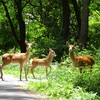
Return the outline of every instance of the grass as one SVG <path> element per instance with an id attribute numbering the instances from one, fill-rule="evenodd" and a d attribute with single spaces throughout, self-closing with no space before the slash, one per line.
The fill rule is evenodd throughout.
<path id="1" fill-rule="evenodd" d="M 34 73 L 36 77 L 36 79 L 34 81 L 28 82 L 27 89 L 29 90 L 33 90 L 46 95 L 50 97 L 51 99 L 52 100 L 100 100 L 100 63 L 99 56 L 95 55 L 94 58 L 96 59 L 92 74 L 90 74 L 88 69 L 84 70 L 84 73 L 80 74 L 78 69 L 73 68 L 72 64 L 69 57 L 68 57 L 63 61 L 60 63 L 55 63 L 52 65 L 52 69 L 50 74 L 48 75 L 48 79 L 46 80 L 43 79 L 46 77 L 45 67 L 39 67 L 35 69 Z M 19 65 L 18 67 L 14 65 L 15 66 L 8 65 L 10 66 L 4 69 L 4 73 L 11 74 L 19 78 Z M 29 73 L 28 78 L 32 78 L 32 76 L 30 72 Z M 23 79 L 24 77 L 24 70 L 23 72 Z M 37 80 L 39 81 L 36 81 Z"/>
<path id="2" fill-rule="evenodd" d="M 48 79 L 45 81 L 42 80 L 42 78 L 44 78 L 46 74 L 45 73 L 45 68 L 43 67 L 39 67 L 35 69 L 35 73 L 36 79 L 34 79 L 39 81 L 36 81 L 28 82 L 27 89 L 29 90 L 33 90 L 46 95 L 50 97 L 51 99 L 52 100 L 84 100 L 99 100 L 100 98 L 100 74 L 99 67 L 95 65 L 93 71 L 92 75 L 91 76 L 88 70 L 88 69 L 82 74 L 80 74 L 78 69 L 74 69 L 71 64 L 70 64 L 66 66 L 66 62 L 61 62 L 63 63 L 57 64 L 52 65 L 52 70 L 50 74 L 48 75 Z M 8 67 L 4 69 L 4 73 L 11 74 L 19 78 L 19 66 L 13 66 L 9 65 Z M 28 78 L 32 77 L 31 73 L 29 73 Z M 24 79 L 24 70 L 22 75 L 23 77 Z"/>
<path id="3" fill-rule="evenodd" d="M 31 82 L 29 82 L 27 89 L 31 90 L 35 90 L 34 89 L 39 92 L 47 95 L 51 97 L 52 99 L 57 100 L 67 100 L 65 99 L 70 100 L 99 100 L 100 98 L 99 93 L 100 91 L 99 86 L 100 88 L 99 84 L 98 83 L 100 82 L 99 77 L 100 76 L 95 73 L 95 69 L 92 76 L 91 74 L 90 76 L 90 72 L 89 74 L 88 69 L 85 73 L 81 74 L 80 75 L 79 70 L 75 69 L 72 67 L 68 67 L 64 65 L 63 64 L 61 68 L 58 67 L 58 65 L 53 65 L 52 68 L 52 72 L 49 74 L 48 79 L 47 81 Z M 98 77 L 98 81 L 96 78 L 94 81 L 95 74 Z M 95 86 L 97 86 L 98 84 L 98 87 Z M 91 87 L 94 86 L 93 88 Z"/>

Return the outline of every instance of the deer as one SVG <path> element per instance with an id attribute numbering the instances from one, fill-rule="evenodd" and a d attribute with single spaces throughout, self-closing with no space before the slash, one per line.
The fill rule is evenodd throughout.
<path id="1" fill-rule="evenodd" d="M 49 47 L 49 52 L 46 58 L 40 58 L 42 59 L 34 58 L 30 59 L 30 63 L 31 65 L 27 68 L 29 68 L 32 74 L 33 78 L 35 78 L 33 71 L 36 67 L 41 66 L 45 66 L 46 68 L 46 77 L 48 74 L 48 68 L 50 68 L 49 74 L 51 71 L 51 64 L 54 56 L 56 56 L 56 55 L 55 51 L 50 48 Z"/>
<path id="2" fill-rule="evenodd" d="M 26 65 L 27 61 L 28 62 L 30 55 L 30 49 L 35 42 L 34 41 L 30 43 L 29 44 L 27 40 L 25 40 L 25 43 L 27 47 L 27 49 L 25 53 L 17 53 L 19 54 L 11 53 L 6 53 L 2 55 L 2 65 L 0 65 L 1 78 L 3 82 L 4 81 L 3 76 L 3 74 L 2 69 L 6 67 L 4 66 L 6 66 L 13 63 L 21 65 L 20 66 L 20 81 L 22 81 L 22 77 L 21 79 L 22 73 L 22 68 L 24 68 L 25 74 L 25 78 L 27 82 L 27 78 Z"/>
<path id="3" fill-rule="evenodd" d="M 67 41 L 66 40 L 66 44 L 67 46 L 68 44 L 70 57 L 72 61 L 74 67 L 77 68 L 75 67 L 79 68 L 81 74 L 84 67 L 85 68 L 87 65 L 90 69 L 90 74 L 92 72 L 92 68 L 94 64 L 94 60 L 93 57 L 89 56 L 90 55 L 82 56 L 75 56 L 73 50 L 76 45 L 76 43 L 72 45 L 73 44 L 71 44 Z"/>

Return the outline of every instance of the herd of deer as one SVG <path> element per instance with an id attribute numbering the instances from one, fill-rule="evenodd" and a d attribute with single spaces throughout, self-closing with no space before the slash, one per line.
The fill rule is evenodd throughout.
<path id="1" fill-rule="evenodd" d="M 2 82 L 4 80 L 3 78 L 3 74 L 2 70 L 5 66 L 10 64 L 12 63 L 16 63 L 20 65 L 20 81 L 22 81 L 22 70 L 24 67 L 25 74 L 25 78 L 27 82 L 27 78 L 28 70 L 29 68 L 31 72 L 34 78 L 35 78 L 33 71 L 35 67 L 36 68 L 38 66 L 45 66 L 46 68 L 46 76 L 48 73 L 48 69 L 49 67 L 51 72 L 51 66 L 50 66 L 52 62 L 53 58 L 56 54 L 55 51 L 53 51 L 50 47 L 49 52 L 49 53 L 46 58 L 39 59 L 35 58 L 32 58 L 30 61 L 30 67 L 29 65 L 27 70 L 26 71 L 27 66 L 26 68 L 26 63 L 27 63 L 30 57 L 30 49 L 35 42 L 34 41 L 30 43 L 29 44 L 26 40 L 25 43 L 27 46 L 27 51 L 24 53 L 15 54 L 13 53 L 5 53 L 2 57 L 2 65 L 0 65 L 0 70 Z M 82 69 L 86 66 L 89 66 L 90 70 L 91 73 L 92 71 L 92 67 L 94 63 L 94 61 L 92 57 L 90 56 L 75 56 L 73 52 L 74 47 L 77 45 L 73 44 L 75 45 L 71 45 L 67 40 L 66 43 L 67 46 L 68 44 L 70 57 L 72 61 L 74 67 L 78 67 L 80 69 L 80 73 L 82 73 Z"/>

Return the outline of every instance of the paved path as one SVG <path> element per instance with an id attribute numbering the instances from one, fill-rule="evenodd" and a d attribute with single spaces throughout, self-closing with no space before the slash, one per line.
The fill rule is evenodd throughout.
<path id="1" fill-rule="evenodd" d="M 25 85 L 26 85 L 26 81 L 18 81 L 18 77 L 17 79 L 13 77 L 10 75 L 4 75 L 5 77 L 4 76 L 5 81 L 2 81 L 0 78 L 0 100 L 46 100 L 48 99 L 44 96 L 39 94 L 35 94 L 34 92 L 34 94 L 23 89 L 22 87 Z"/>

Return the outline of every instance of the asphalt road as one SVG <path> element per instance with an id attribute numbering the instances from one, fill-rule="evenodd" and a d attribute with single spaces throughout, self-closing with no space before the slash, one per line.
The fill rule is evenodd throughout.
<path id="1" fill-rule="evenodd" d="M 26 84 L 26 81 L 25 80 L 21 81 L 17 81 L 19 80 L 15 78 L 10 75 L 4 75 L 4 80 L 6 81 L 2 81 L 0 78 L 0 100 L 46 100 L 48 99 L 44 96 L 40 94 L 34 93 L 32 93 L 23 89 L 23 88 Z"/>

